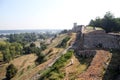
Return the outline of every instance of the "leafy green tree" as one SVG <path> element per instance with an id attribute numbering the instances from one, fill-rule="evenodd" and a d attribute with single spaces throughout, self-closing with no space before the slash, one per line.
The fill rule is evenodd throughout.
<path id="1" fill-rule="evenodd" d="M 15 46 L 11 46 L 9 47 L 11 58 L 13 59 L 16 55 Z"/>
<path id="2" fill-rule="evenodd" d="M 47 45 L 43 42 L 41 42 L 40 45 L 41 50 L 45 50 L 47 47 Z"/>
<path id="3" fill-rule="evenodd" d="M 12 59 L 10 52 L 10 51 L 11 50 L 7 49 L 3 51 L 3 61 L 8 62 Z"/>
<path id="4" fill-rule="evenodd" d="M 23 54 L 27 54 L 34 53 L 39 54 L 37 53 L 41 52 L 41 49 L 37 47 L 36 47 L 34 43 L 31 43 L 30 46 L 24 47 L 23 50 Z"/>
<path id="5" fill-rule="evenodd" d="M 106 30 L 106 32 L 110 32 L 114 30 L 113 28 L 116 26 L 114 26 L 115 24 L 115 20 L 113 14 L 109 12 L 107 12 L 104 16 L 102 26 L 104 27 L 102 28 Z"/>
<path id="6" fill-rule="evenodd" d="M 38 58 L 36 60 L 36 64 L 39 64 L 47 60 L 45 56 L 46 55 L 40 52 L 37 54 Z"/>
<path id="7" fill-rule="evenodd" d="M 6 69 L 6 79 L 9 80 L 15 76 L 17 72 L 17 68 L 12 64 L 10 64 Z"/>
<path id="8" fill-rule="evenodd" d="M 96 18 L 95 20 L 91 20 L 89 24 L 91 26 L 95 27 L 99 27 L 103 28 L 106 32 L 119 32 L 120 30 L 120 18 L 115 18 L 113 14 L 111 12 L 107 12 L 104 16 L 103 18 Z"/>
<path id="9" fill-rule="evenodd" d="M 17 55 L 23 54 L 22 53 L 23 47 L 20 43 L 14 42 L 15 43 L 11 43 L 9 47 L 11 55 L 14 57 Z"/>
<path id="10" fill-rule="evenodd" d="M 93 19 L 92 18 L 89 24 L 89 26 L 94 26 L 95 24 L 93 23 L 95 23 Z"/>
<path id="11" fill-rule="evenodd" d="M 35 47 L 36 46 L 35 43 L 31 43 L 30 46 L 31 47 Z"/>
<path id="12" fill-rule="evenodd" d="M 5 49 L 2 50 L 3 57 L 3 61 L 8 62 L 16 57 L 17 55 L 21 55 L 23 48 L 21 44 L 16 42 L 14 43 L 10 43 L 6 42 Z"/>
<path id="13" fill-rule="evenodd" d="M 0 50 L 5 50 L 6 46 L 6 42 L 2 41 L 0 41 Z"/>

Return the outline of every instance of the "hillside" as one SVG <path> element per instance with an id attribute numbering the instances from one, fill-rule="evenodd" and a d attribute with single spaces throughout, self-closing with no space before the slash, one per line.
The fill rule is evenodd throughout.
<path id="1" fill-rule="evenodd" d="M 33 54 L 29 54 L 29 55 L 22 56 L 17 58 L 13 60 L 8 64 L 9 63 L 3 64 L 1 65 L 0 70 L 0 79 L 1 79 L 5 78 L 6 71 L 6 67 L 10 64 L 12 63 L 13 64 L 17 67 L 18 71 L 17 76 L 19 76 L 30 69 L 35 66 L 35 61 L 37 57 L 37 56 Z"/>
<path id="2" fill-rule="evenodd" d="M 43 43 L 46 47 L 47 46 L 44 50 L 41 50 L 39 43 L 39 41 L 36 41 L 33 43 L 29 43 L 29 45 L 27 45 L 28 52 L 34 50 L 38 54 L 33 53 L 26 54 L 17 56 L 12 60 L 8 63 L 1 63 L 0 66 L 0 79 L 5 79 L 6 69 L 7 66 L 12 63 L 18 70 L 18 71 L 14 77 L 11 80 L 58 80 L 108 80 L 112 79 L 119 80 L 120 76 L 119 78 L 119 53 L 120 46 L 118 42 L 119 42 L 120 36 L 118 35 L 105 33 L 105 31 L 99 28 L 93 29 L 95 28 L 89 27 L 79 26 L 76 28 L 81 29 L 74 32 L 70 32 L 63 34 L 57 35 L 56 37 L 52 38 L 51 37 L 46 39 Z M 41 53 L 44 55 L 45 59 L 46 60 L 38 64 L 36 64 L 36 61 Z M 2 53 L 2 49 L 0 55 L 1 61 L 3 56 Z M 36 44 L 37 44 L 38 47 L 33 47 L 35 46 L 34 43 Z M 40 56 L 40 60 L 42 60 L 41 58 Z M 49 43 L 49 44 L 47 43 L 48 41 Z M 39 52 L 40 50 L 40 54 Z"/>
<path id="3" fill-rule="evenodd" d="M 105 71 L 108 66 L 109 63 L 111 59 L 111 55 L 112 57 L 111 53 L 108 52 L 103 50 L 98 50 L 96 53 L 96 54 L 91 63 L 87 70 L 83 73 L 78 76 L 78 80 L 101 80 L 103 78 Z"/>
<path id="4" fill-rule="evenodd" d="M 47 61 L 35 67 L 28 71 L 23 73 L 20 77 L 17 78 L 17 76 L 16 76 L 11 80 L 16 80 L 16 77 L 18 80 L 24 80 L 34 78 L 35 74 L 36 76 L 38 72 L 43 70 L 49 66 L 53 64 L 51 63 L 53 63 L 56 58 L 57 60 L 57 56 L 59 56 L 63 51 L 64 53 L 64 49 L 62 48 L 55 48 L 57 44 L 58 45 L 61 41 L 61 40 L 65 38 L 65 37 L 68 35 L 64 34 L 59 36 L 55 39 L 54 40 L 49 46 L 48 46 L 46 50 L 43 51 L 43 53 L 47 55 L 46 58 L 47 56 Z"/>

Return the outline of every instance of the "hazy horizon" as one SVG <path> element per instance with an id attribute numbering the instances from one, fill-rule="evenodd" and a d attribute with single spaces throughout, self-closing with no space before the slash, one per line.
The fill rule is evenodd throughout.
<path id="1" fill-rule="evenodd" d="M 119 17 L 120 11 L 119 0 L 81 0 L 0 0 L 0 30 L 21 30 L 28 29 L 70 29 L 73 27 L 73 23 L 76 22 L 80 25 L 87 25 L 91 19 L 95 19 L 97 16 L 102 17 L 103 17 L 105 13 L 109 11 L 113 13 L 116 16 L 114 17 Z"/>

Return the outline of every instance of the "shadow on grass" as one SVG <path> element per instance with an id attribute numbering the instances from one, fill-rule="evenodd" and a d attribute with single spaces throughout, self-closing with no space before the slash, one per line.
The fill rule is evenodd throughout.
<path id="1" fill-rule="evenodd" d="M 110 62 L 107 68 L 102 80 L 120 80 L 120 50 L 112 50 L 111 53 L 112 53 L 112 57 Z"/>
<path id="2" fill-rule="evenodd" d="M 76 58 L 77 58 L 80 63 L 81 64 L 85 64 L 87 66 L 86 70 L 87 70 L 91 63 L 93 59 L 96 54 L 93 56 L 88 57 L 84 56 L 85 57 L 78 55 L 76 54 L 78 53 L 74 54 Z"/>

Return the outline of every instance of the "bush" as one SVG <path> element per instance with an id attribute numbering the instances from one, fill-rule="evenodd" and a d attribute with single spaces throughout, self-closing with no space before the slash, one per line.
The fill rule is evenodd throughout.
<path id="1" fill-rule="evenodd" d="M 48 59 L 44 56 L 46 55 L 42 53 L 37 54 L 38 58 L 36 60 L 36 64 L 41 64 L 41 63 L 46 61 Z"/>
<path id="2" fill-rule="evenodd" d="M 67 37 L 63 39 L 61 43 L 56 46 L 60 48 L 65 48 L 67 44 L 67 41 L 69 41 L 70 37 L 67 36 Z"/>
<path id="3" fill-rule="evenodd" d="M 42 76 L 40 79 L 41 80 L 42 79 L 46 79 L 46 78 L 50 80 L 60 80 L 64 78 L 65 74 L 62 72 L 60 72 L 60 68 L 63 67 L 64 67 L 65 63 L 66 65 L 67 60 L 71 58 L 73 53 L 73 51 L 68 51 L 67 53 L 63 55 L 54 63 L 52 67 L 50 67 L 49 71 L 43 75 Z"/>
<path id="4" fill-rule="evenodd" d="M 6 76 L 7 80 L 9 80 L 15 76 L 17 72 L 17 71 L 16 67 L 12 64 L 10 64 L 6 69 Z"/>

